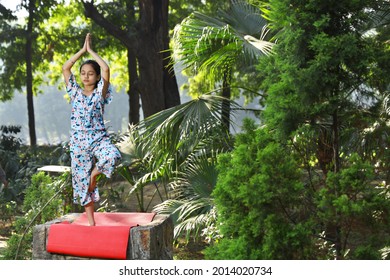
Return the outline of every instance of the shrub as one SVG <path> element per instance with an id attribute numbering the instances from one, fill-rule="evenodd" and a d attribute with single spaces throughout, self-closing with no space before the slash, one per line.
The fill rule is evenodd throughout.
<path id="1" fill-rule="evenodd" d="M 66 174 L 54 180 L 43 172 L 40 172 L 33 175 L 31 179 L 31 183 L 27 189 L 22 208 L 25 214 L 21 217 L 17 217 L 13 225 L 14 229 L 14 232 L 7 243 L 7 247 L 3 256 L 4 259 L 31 259 L 32 229 L 34 225 L 41 224 L 54 219 L 70 211 L 70 206 L 64 203 L 67 199 L 58 194 L 64 193 L 67 196 L 67 187 L 70 187 L 70 174 Z"/>
<path id="2" fill-rule="evenodd" d="M 311 257 L 313 247 L 310 229 L 310 219 L 302 219 L 301 217 L 305 212 L 304 206 L 301 202 L 305 197 L 305 190 L 301 181 L 302 174 L 299 170 L 297 162 L 290 155 L 288 148 L 281 145 L 274 141 L 270 133 L 265 129 L 255 129 L 254 121 L 246 120 L 244 124 L 244 133 L 237 136 L 234 150 L 230 153 L 222 155 L 219 160 L 218 168 L 219 172 L 217 184 L 213 194 L 218 215 L 218 222 L 223 238 L 206 250 L 206 257 L 214 259 L 290 259 L 294 258 L 301 259 Z"/>
<path id="3" fill-rule="evenodd" d="M 305 164 L 310 162 L 300 159 L 297 149 L 298 142 L 294 143 L 294 149 L 287 144 L 283 145 L 275 140 L 267 128 L 255 129 L 253 122 L 246 120 L 243 134 L 237 135 L 235 149 L 230 153 L 220 156 L 218 167 L 219 175 L 213 195 L 217 212 L 217 221 L 216 225 L 223 237 L 206 250 L 206 257 L 213 259 L 375 259 L 388 258 L 387 248 L 390 242 L 389 227 L 389 216 L 390 202 L 388 194 L 389 187 L 374 166 L 356 153 L 342 155 L 341 168 L 338 172 L 329 171 L 326 177 L 316 176 L 316 170 L 304 171 L 309 169 Z"/>

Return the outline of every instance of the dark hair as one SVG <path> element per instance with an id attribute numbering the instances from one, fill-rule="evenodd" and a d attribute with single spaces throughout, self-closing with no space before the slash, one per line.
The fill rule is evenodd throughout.
<path id="1" fill-rule="evenodd" d="M 92 66 L 94 69 L 97 75 L 100 75 L 101 74 L 101 70 L 99 64 L 94 60 L 88 60 L 84 61 L 81 65 L 79 70 L 80 70 L 81 73 L 81 69 L 84 65 L 88 64 L 92 65 Z"/>
<path id="2" fill-rule="evenodd" d="M 92 66 L 98 76 L 101 74 L 101 69 L 99 64 L 94 60 L 87 60 L 83 62 L 80 67 L 79 69 L 80 73 L 83 66 L 88 64 Z M 95 86 L 95 88 L 97 87 L 98 83 L 98 81 Z"/>

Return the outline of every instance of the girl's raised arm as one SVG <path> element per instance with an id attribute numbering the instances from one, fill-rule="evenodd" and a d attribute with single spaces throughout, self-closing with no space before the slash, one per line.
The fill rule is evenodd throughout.
<path id="1" fill-rule="evenodd" d="M 69 79 L 69 78 L 72 73 L 71 74 L 71 69 L 72 67 L 75 63 L 87 50 L 87 43 L 88 35 L 89 35 L 88 33 L 85 39 L 83 47 L 75 54 L 68 60 L 64 63 L 62 67 L 62 72 L 67 86 Z"/>
<path id="2" fill-rule="evenodd" d="M 108 90 L 110 79 L 110 70 L 108 65 L 92 48 L 92 44 L 91 35 L 92 34 L 88 33 L 86 39 L 86 49 L 96 61 L 99 65 L 101 69 L 101 78 L 103 78 L 104 82 L 102 93 L 103 98 L 106 98 L 106 95 Z"/>

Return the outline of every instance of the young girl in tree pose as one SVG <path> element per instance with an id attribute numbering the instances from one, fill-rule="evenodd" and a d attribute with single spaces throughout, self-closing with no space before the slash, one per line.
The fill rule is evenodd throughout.
<path id="1" fill-rule="evenodd" d="M 99 174 L 103 174 L 109 178 L 113 172 L 116 164 L 121 158 L 120 152 L 111 142 L 105 127 L 103 118 L 104 106 L 112 101 L 112 88 L 110 84 L 110 72 L 108 64 L 91 48 L 91 35 L 88 33 L 82 48 L 67 61 L 63 65 L 62 70 L 66 85 L 66 90 L 69 95 L 72 104 L 71 119 L 71 130 L 70 145 L 72 174 L 73 196 L 73 202 L 84 206 L 88 221 L 91 226 L 95 226 L 94 211 L 94 203 L 100 199 L 98 188 L 96 186 L 96 178 Z M 83 87 L 79 85 L 71 71 L 72 67 L 75 63 L 84 53 L 89 53 L 94 59 L 83 62 L 80 68 L 80 76 Z"/>

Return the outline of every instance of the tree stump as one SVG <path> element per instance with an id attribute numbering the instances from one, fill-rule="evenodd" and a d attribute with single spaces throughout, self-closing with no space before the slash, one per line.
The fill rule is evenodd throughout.
<path id="1" fill-rule="evenodd" d="M 173 222 L 169 215 L 161 215 L 157 214 L 149 224 L 132 227 L 130 230 L 128 246 L 126 255 L 128 260 L 169 260 L 173 259 Z M 73 213 L 34 227 L 33 232 L 33 250 L 32 259 L 37 260 L 83 260 L 101 259 L 99 258 L 89 258 L 67 255 L 57 254 L 46 252 L 48 236 L 50 233 L 50 225 L 66 221 L 71 223 L 81 215 L 80 213 Z"/>

